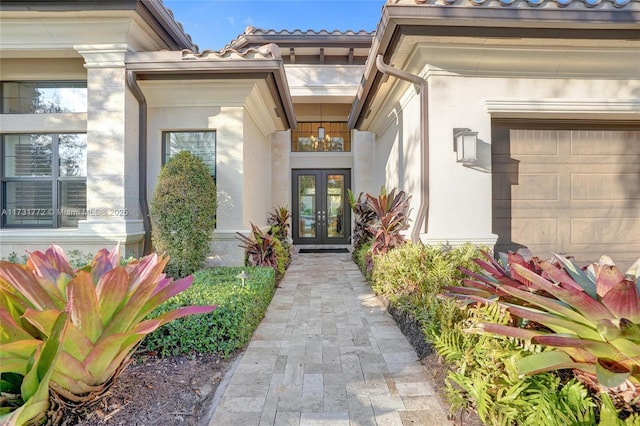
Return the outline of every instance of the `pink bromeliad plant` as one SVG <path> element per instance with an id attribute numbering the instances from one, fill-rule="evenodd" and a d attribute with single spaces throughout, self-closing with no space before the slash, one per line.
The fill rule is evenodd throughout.
<path id="1" fill-rule="evenodd" d="M 509 262 L 506 268 L 486 254 L 486 260 L 477 260 L 483 271 L 477 274 L 464 270 L 468 277 L 464 287 L 444 287 L 445 295 L 471 302 L 498 303 L 513 317 L 510 325 L 480 323 L 473 331 L 515 337 L 543 346 L 547 350 L 527 356 L 517 363 L 521 374 L 531 374 L 560 369 L 574 369 L 578 377 L 594 389 L 610 393 L 621 405 L 637 407 L 640 403 L 640 259 L 624 275 L 607 256 L 581 270 L 571 260 L 556 254 L 551 262 L 512 253 L 502 258 Z"/>
<path id="2" fill-rule="evenodd" d="M 43 253 L 38 251 L 30 253 L 26 265 L 0 261 L 0 315 L 2 322 L 0 333 L 0 385 L 9 388 L 16 382 L 16 377 L 21 378 L 20 393 L 9 403 L 0 406 L 0 424 L 38 423 L 47 417 L 54 423 L 64 417 L 92 406 L 101 399 L 127 364 L 135 349 L 145 336 L 167 322 L 187 315 L 211 312 L 216 306 L 191 306 L 179 308 L 152 319 L 145 319 L 159 305 L 189 287 L 193 280 L 192 276 L 175 281 L 163 273 L 169 257 L 152 254 L 123 266 L 120 265 L 119 246 L 111 251 L 103 249 L 94 258 L 91 264 L 75 271 L 59 247 L 53 245 Z"/>

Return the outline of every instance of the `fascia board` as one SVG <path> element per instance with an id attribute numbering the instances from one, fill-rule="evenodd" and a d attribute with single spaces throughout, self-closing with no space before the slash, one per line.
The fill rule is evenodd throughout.
<path id="1" fill-rule="evenodd" d="M 560 37 L 616 39 L 635 40 L 640 39 L 640 10 L 627 8 L 623 9 L 573 9 L 547 8 L 503 7 L 499 8 L 479 7 L 439 6 L 435 5 L 423 6 L 394 5 L 388 4 L 384 7 L 381 20 L 378 26 L 362 79 L 348 122 L 349 128 L 359 128 L 366 118 L 368 110 L 382 81 L 382 74 L 375 66 L 375 58 L 381 53 L 388 64 L 402 35 L 414 35 L 446 32 L 466 36 L 483 36 L 488 34 L 495 37 L 531 36 L 545 38 Z"/>

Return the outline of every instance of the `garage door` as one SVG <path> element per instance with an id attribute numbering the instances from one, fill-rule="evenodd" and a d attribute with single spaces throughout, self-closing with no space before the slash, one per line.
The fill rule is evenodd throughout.
<path id="1" fill-rule="evenodd" d="M 493 198 L 493 228 L 498 237 L 497 251 L 513 250 L 526 245 L 535 255 L 546 258 L 553 252 L 571 255 L 581 264 L 596 260 L 603 254 L 609 255 L 621 266 L 626 268 L 640 256 L 640 127 L 602 126 L 597 128 L 579 127 L 553 128 L 550 124 L 532 125 L 502 124 L 496 122 L 493 127 L 492 144 Z"/>

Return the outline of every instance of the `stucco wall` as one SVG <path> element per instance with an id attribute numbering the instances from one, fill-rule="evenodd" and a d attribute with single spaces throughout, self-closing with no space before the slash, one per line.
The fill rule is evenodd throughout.
<path id="1" fill-rule="evenodd" d="M 243 195 L 245 208 L 243 214 L 244 227 L 249 230 L 251 222 L 259 226 L 265 226 L 268 212 L 272 210 L 271 197 L 271 153 L 270 138 L 262 134 L 253 117 L 245 111 L 244 118 L 244 127 L 243 174 L 244 188 Z"/>
<path id="2" fill-rule="evenodd" d="M 463 76 L 425 67 L 421 74 L 428 75 L 428 101 L 429 191 L 428 232 L 420 234 L 424 242 L 457 244 L 468 241 L 492 245 L 496 237 L 492 232 L 491 159 L 491 118 L 612 120 L 637 118 L 637 94 L 640 90 L 640 81 L 636 79 L 541 78 L 479 77 Z M 377 132 L 374 153 L 374 185 L 400 186 L 414 195 L 412 206 L 417 207 L 419 165 L 416 161 L 420 105 L 413 86 L 399 84 L 396 88 L 396 92 L 378 113 L 375 125 Z M 453 128 L 467 128 L 478 132 L 480 155 L 479 161 L 474 167 L 466 167 L 456 161 L 453 140 Z"/>
<path id="3" fill-rule="evenodd" d="M 383 185 L 389 191 L 396 188 L 411 196 L 411 228 L 406 232 L 407 236 L 411 236 L 415 226 L 421 227 L 420 222 L 417 217 L 422 202 L 420 180 L 421 173 L 420 124 L 420 100 L 414 90 L 410 89 L 385 115 L 386 124 L 374 144 L 373 165 L 373 194 L 377 195 Z"/>

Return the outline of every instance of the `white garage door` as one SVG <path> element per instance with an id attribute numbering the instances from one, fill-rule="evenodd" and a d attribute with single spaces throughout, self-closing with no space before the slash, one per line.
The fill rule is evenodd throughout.
<path id="1" fill-rule="evenodd" d="M 574 256 L 579 264 L 596 260 L 603 254 L 609 255 L 621 266 L 626 268 L 640 256 L 640 128 L 613 126 L 596 128 L 552 129 L 550 125 L 524 126 L 495 123 L 492 137 L 493 173 L 493 229 L 499 236 L 497 251 L 513 250 L 526 245 L 534 255 L 546 258 L 553 252 Z"/>

